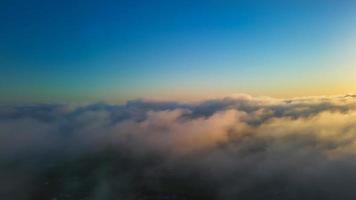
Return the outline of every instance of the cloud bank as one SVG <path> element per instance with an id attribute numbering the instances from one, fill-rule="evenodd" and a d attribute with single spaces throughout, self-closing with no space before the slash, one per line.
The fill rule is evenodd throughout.
<path id="1" fill-rule="evenodd" d="M 8 200 L 45 199 L 103 199 L 148 200 L 175 199 L 179 200 L 200 199 L 249 199 L 253 200 L 268 199 L 356 199 L 356 128 L 356 99 L 354 95 L 327 97 L 311 97 L 291 99 L 276 99 L 265 97 L 252 97 L 248 95 L 234 95 L 236 96 L 191 103 L 181 102 L 165 102 L 145 100 L 130 101 L 122 105 L 116 105 L 103 103 L 81 106 L 63 105 L 0 106 L 0 199 Z"/>

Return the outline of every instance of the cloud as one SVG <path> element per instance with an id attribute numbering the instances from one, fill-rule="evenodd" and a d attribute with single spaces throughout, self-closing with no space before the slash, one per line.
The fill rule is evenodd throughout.
<path id="1" fill-rule="evenodd" d="M 66 105 L 42 105 L 4 106 L 0 107 L 0 183 L 0 199 L 206 199 L 356 199 L 356 193 L 353 188 L 356 182 L 356 100 L 354 95 L 326 97 L 310 97 L 290 99 L 275 99 L 267 97 L 252 97 L 248 95 L 235 95 L 230 97 L 196 102 L 164 102 L 145 100 L 130 101 L 122 105 L 100 103 L 80 106 Z"/>

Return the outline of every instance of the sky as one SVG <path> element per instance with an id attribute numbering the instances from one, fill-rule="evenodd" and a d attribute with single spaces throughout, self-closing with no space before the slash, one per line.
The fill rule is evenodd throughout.
<path id="1" fill-rule="evenodd" d="M 0 0 L 0 187 L 0 200 L 67 199 L 123 199 L 230 200 L 301 199 L 356 200 L 356 61 L 356 1 L 344 0 L 148 0 Z"/>
<path id="2" fill-rule="evenodd" d="M 197 1 L 115 1 L 106 0 L 98 1 L 63 0 L 59 1 L 23 0 L 1 0 L 0 8 L 0 103 L 26 102 L 76 102 L 101 101 L 124 102 L 131 99 L 144 98 L 183 99 L 197 99 L 206 97 L 225 96 L 237 93 L 246 93 L 258 96 L 287 97 L 343 94 L 356 92 L 356 62 L 354 58 L 356 51 L 356 2 L 348 1 L 222 1 L 215 0 Z"/>

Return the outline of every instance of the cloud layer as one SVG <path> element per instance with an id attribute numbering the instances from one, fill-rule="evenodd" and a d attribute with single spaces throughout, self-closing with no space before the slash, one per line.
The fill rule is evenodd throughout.
<path id="1" fill-rule="evenodd" d="M 0 108 L 0 199 L 58 199 L 193 199 L 325 199 L 356 199 L 356 169 L 356 97 L 351 95 L 328 97 L 311 97 L 292 99 L 257 98 L 246 95 L 237 96 L 191 103 L 181 102 L 164 102 L 145 100 L 130 101 L 123 105 L 102 104 L 92 104 L 83 106 L 63 105 L 48 105 L 4 106 Z"/>

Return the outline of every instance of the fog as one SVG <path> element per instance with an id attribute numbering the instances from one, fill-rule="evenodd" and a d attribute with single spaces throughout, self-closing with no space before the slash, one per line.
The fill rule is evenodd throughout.
<path id="1" fill-rule="evenodd" d="M 165 102 L 149 100 L 135 100 L 119 105 L 103 103 L 85 105 L 51 104 L 4 106 L 0 107 L 0 199 L 8 200 L 45 199 L 153 199 L 208 199 L 252 199 L 356 199 L 356 169 L 356 98 L 352 95 L 325 97 L 310 97 L 290 99 L 277 99 L 266 97 L 252 97 L 248 95 L 236 95 L 220 99 L 214 99 L 197 102 Z"/>

